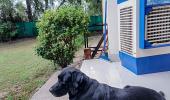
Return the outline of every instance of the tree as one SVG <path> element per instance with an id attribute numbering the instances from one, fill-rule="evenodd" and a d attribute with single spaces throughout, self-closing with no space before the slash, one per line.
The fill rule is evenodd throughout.
<path id="1" fill-rule="evenodd" d="M 1 16 L 1 20 L 6 21 L 14 21 L 13 14 L 14 16 L 14 9 L 13 0 L 0 0 L 0 8 Z"/>
<path id="2" fill-rule="evenodd" d="M 54 4 L 55 0 L 33 0 L 32 3 L 32 7 L 33 13 L 32 11 L 33 15 L 33 19 L 36 20 L 40 17 L 40 14 L 41 16 L 44 12 L 44 11 L 49 9 L 54 8 Z"/>
<path id="3" fill-rule="evenodd" d="M 86 0 L 87 7 L 87 11 L 89 14 L 90 15 L 101 15 L 102 13 L 102 0 Z"/>
<path id="4" fill-rule="evenodd" d="M 44 0 L 45 2 L 45 10 L 50 9 L 48 8 L 53 8 L 54 4 L 54 2 L 57 0 Z"/>
<path id="5" fill-rule="evenodd" d="M 15 24 L 8 21 L 6 22 L 0 22 L 1 23 L 0 26 L 0 42 L 5 42 L 9 41 L 16 36 L 16 29 Z"/>
<path id="6" fill-rule="evenodd" d="M 59 4 L 60 2 L 59 7 L 60 7 L 65 4 L 69 4 L 85 6 L 88 8 L 86 9 L 90 16 L 91 15 L 101 15 L 102 11 L 102 0 L 58 0 Z"/>
<path id="7" fill-rule="evenodd" d="M 59 7 L 60 7 L 66 3 L 69 4 L 78 5 L 82 5 L 82 2 L 84 1 L 80 0 L 58 0 L 59 4 L 60 2 Z"/>
<path id="8" fill-rule="evenodd" d="M 87 9 L 86 10 L 89 14 L 90 15 L 100 15 L 101 13 L 101 0 L 25 0 L 24 2 L 26 2 L 26 5 L 23 4 L 23 2 L 24 1 L 11 0 L 0 0 L 0 19 L 4 21 L 13 21 L 11 22 L 20 21 L 31 21 L 36 20 L 41 17 L 41 16 L 44 12 L 46 10 L 55 8 L 56 1 L 57 2 L 59 3 L 59 7 L 58 8 L 64 5 L 70 5 L 68 4 L 79 6 L 85 7 L 85 5 Z"/>
<path id="9" fill-rule="evenodd" d="M 44 5 L 42 0 L 33 0 L 33 4 L 32 2 L 33 7 L 32 8 L 34 9 L 33 16 L 34 20 L 37 20 L 40 15 L 44 12 Z"/>
<path id="10" fill-rule="evenodd" d="M 25 13 L 26 9 L 26 8 L 22 2 L 20 1 L 21 2 L 17 2 L 15 6 L 15 19 L 17 22 L 26 21 L 27 17 L 26 16 L 26 11 Z"/>
<path id="11" fill-rule="evenodd" d="M 47 10 L 49 6 L 48 2 L 49 3 L 48 1 L 50 0 L 45 0 L 45 9 Z"/>
<path id="12" fill-rule="evenodd" d="M 32 11 L 31 7 L 32 3 L 32 0 L 26 0 L 27 12 L 28 19 L 29 21 L 33 21 Z"/>
<path id="13" fill-rule="evenodd" d="M 54 8 L 54 2 L 56 2 L 56 0 L 49 0 L 51 8 Z"/>
<path id="14" fill-rule="evenodd" d="M 81 35 L 88 30 L 87 29 L 89 19 L 87 15 L 82 8 L 73 6 L 62 6 L 62 7 L 56 10 L 50 10 L 46 11 L 42 18 L 39 21 L 37 25 L 39 32 L 38 40 L 39 42 L 37 48 L 37 54 L 43 58 L 53 61 L 54 63 L 60 65 L 61 67 L 65 67 L 71 63 L 73 61 L 74 55 L 77 49 L 77 43 L 75 42 L 79 35 Z"/>

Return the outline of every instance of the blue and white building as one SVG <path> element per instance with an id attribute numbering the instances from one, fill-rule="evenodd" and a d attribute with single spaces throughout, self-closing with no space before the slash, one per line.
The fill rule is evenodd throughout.
<path id="1" fill-rule="evenodd" d="M 121 64 L 128 69 L 136 74 L 144 74 L 153 73 L 157 72 L 170 71 L 170 0 L 107 0 L 107 6 L 105 5 L 106 1 L 104 0 L 103 1 L 103 16 L 105 19 L 105 13 L 107 7 L 107 19 L 109 46 L 109 57 L 114 61 L 115 61 L 119 58 L 120 58 Z"/>
<path id="2" fill-rule="evenodd" d="M 81 66 L 81 70 L 87 75 L 99 81 L 99 82 L 107 84 L 114 87 L 122 88 L 127 85 L 138 86 L 142 86 L 153 89 L 157 91 L 163 91 L 165 95 L 166 100 L 170 100 L 170 86 L 169 88 L 170 81 L 169 77 L 170 77 L 170 21 L 170 0 L 111 0 L 103 0 L 103 17 L 105 20 L 105 13 L 107 16 L 106 18 L 108 34 L 109 50 L 108 49 L 109 58 L 114 62 L 110 62 L 102 59 L 97 59 L 85 60 Z M 104 12 L 107 11 L 107 13 Z"/>

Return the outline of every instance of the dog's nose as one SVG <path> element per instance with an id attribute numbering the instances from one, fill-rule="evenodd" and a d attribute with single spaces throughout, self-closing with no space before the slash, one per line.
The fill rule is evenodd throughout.
<path id="1" fill-rule="evenodd" d="M 53 88 L 51 88 L 48 90 L 52 93 L 53 92 Z"/>

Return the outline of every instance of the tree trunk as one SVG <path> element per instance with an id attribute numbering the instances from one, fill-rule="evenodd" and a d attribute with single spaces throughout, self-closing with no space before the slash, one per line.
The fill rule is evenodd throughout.
<path id="1" fill-rule="evenodd" d="M 63 5 L 65 5 L 63 4 L 67 1 L 66 0 L 62 0 L 59 6 L 58 7 L 58 8 L 62 6 Z"/>
<path id="2" fill-rule="evenodd" d="M 55 0 L 50 0 L 50 4 L 51 8 L 54 8 L 54 4 Z"/>
<path id="3" fill-rule="evenodd" d="M 49 5 L 48 4 L 48 0 L 45 0 L 45 10 L 47 10 Z"/>
<path id="4" fill-rule="evenodd" d="M 7 20 L 6 14 L 3 12 L 1 14 L 2 16 L 2 20 L 6 22 Z"/>
<path id="5" fill-rule="evenodd" d="M 13 17 L 12 12 L 10 12 L 9 17 L 11 22 L 14 22 L 14 18 Z"/>
<path id="6" fill-rule="evenodd" d="M 28 19 L 29 21 L 33 21 L 32 11 L 31 6 L 31 0 L 26 0 L 27 10 Z"/>

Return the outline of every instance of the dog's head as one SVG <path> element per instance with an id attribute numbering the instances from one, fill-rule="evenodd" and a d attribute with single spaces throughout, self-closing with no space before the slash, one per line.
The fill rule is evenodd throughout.
<path id="1" fill-rule="evenodd" d="M 72 95 L 76 95 L 74 94 L 78 93 L 79 86 L 83 83 L 83 80 L 85 76 L 85 74 L 84 74 L 79 70 L 75 68 L 71 67 L 70 67 L 63 69 L 63 70 L 58 76 L 58 82 L 51 87 L 49 91 L 55 96 L 58 97 L 66 95 L 68 93 Z"/>

